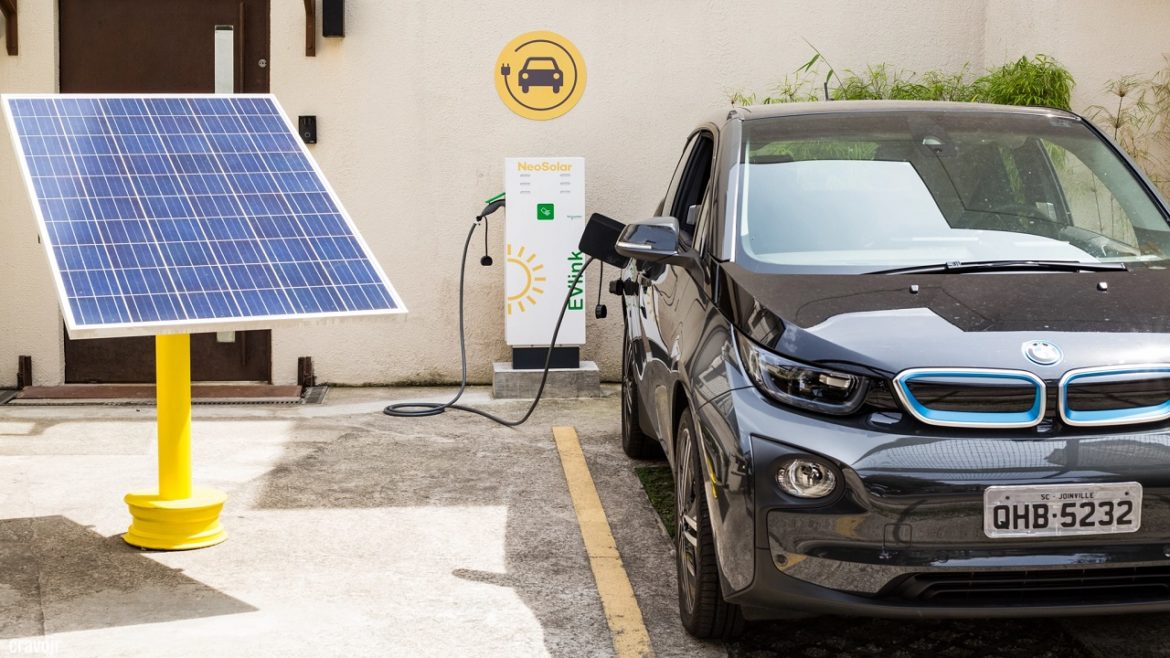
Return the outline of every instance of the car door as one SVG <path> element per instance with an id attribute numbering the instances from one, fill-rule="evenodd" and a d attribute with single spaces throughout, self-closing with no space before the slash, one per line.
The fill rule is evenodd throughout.
<path id="1" fill-rule="evenodd" d="M 645 408 L 651 409 L 657 435 L 665 438 L 673 436 L 672 394 L 677 377 L 680 348 L 680 332 L 685 316 L 698 302 L 698 285 L 686 268 L 678 266 L 651 265 L 639 267 L 640 304 L 645 310 L 643 321 L 647 357 L 643 383 Z M 676 176 L 677 180 L 664 201 L 663 213 L 676 218 L 680 225 L 680 251 L 693 250 L 712 170 L 715 141 L 712 131 L 704 129 L 692 135 Z"/>
<path id="2" fill-rule="evenodd" d="M 660 431 L 647 375 L 647 367 L 651 359 L 652 345 L 659 345 L 663 342 L 657 335 L 656 322 L 651 321 L 649 311 L 651 304 L 648 283 L 653 272 L 645 265 L 632 261 L 624 278 L 635 284 L 632 290 L 627 289 L 628 297 L 624 306 L 626 324 L 631 358 L 636 367 L 635 375 L 638 380 L 639 408 L 645 410 L 655 436 L 666 437 Z M 655 211 L 655 215 L 668 214 L 689 161 L 695 140 L 693 135 L 686 143 L 667 188 L 664 198 Z"/>

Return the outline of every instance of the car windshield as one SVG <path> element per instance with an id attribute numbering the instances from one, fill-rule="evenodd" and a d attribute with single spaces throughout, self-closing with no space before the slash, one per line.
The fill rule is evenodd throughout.
<path id="1" fill-rule="evenodd" d="M 555 60 L 551 58 L 529 58 L 524 65 L 524 69 L 551 70 L 557 68 Z"/>
<path id="2" fill-rule="evenodd" d="M 891 111 L 836 113 L 745 120 L 743 158 L 736 166 L 741 192 L 736 240 L 736 260 L 756 271 L 861 272 L 956 261 L 1045 260 L 1092 262 L 1165 261 L 1170 250 L 1170 227 L 1160 207 L 1119 155 L 1080 120 L 1065 115 L 986 110 L 932 111 Z"/>

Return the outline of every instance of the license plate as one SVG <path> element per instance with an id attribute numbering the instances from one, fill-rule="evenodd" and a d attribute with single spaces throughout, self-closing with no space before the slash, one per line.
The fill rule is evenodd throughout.
<path id="1" fill-rule="evenodd" d="M 1115 483 L 1052 485 L 992 486 L 984 491 L 984 531 L 989 538 L 1029 537 L 1055 537 L 1136 532 L 1141 526 L 1142 486 L 1135 482 Z"/>

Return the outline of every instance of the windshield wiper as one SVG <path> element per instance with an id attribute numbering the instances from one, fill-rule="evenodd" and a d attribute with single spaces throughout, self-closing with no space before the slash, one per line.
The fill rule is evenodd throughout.
<path id="1" fill-rule="evenodd" d="M 1122 262 L 1092 262 L 1045 260 L 987 260 L 985 261 L 955 261 L 933 264 L 895 268 L 868 272 L 870 274 L 908 274 L 931 273 L 959 273 L 993 271 L 1045 271 L 1090 272 L 1127 271 L 1128 267 Z"/>

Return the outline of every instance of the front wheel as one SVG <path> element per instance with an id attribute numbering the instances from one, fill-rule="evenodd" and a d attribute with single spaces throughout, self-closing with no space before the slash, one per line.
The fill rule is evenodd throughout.
<path id="1" fill-rule="evenodd" d="M 679 607 L 682 624 L 691 635 L 701 639 L 731 639 L 743 632 L 744 621 L 740 607 L 725 601 L 722 594 L 708 509 L 705 495 L 706 471 L 689 409 L 683 411 L 676 433 L 677 456 L 675 477 L 677 530 L 676 535 L 676 553 Z"/>

